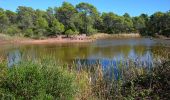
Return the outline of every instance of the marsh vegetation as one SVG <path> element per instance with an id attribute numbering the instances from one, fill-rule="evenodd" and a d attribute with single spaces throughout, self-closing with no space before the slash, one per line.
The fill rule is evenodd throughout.
<path id="1" fill-rule="evenodd" d="M 80 3 L 75 6 L 67 2 L 63 2 L 62 6 L 52 8 L 50 7 L 46 10 L 34 9 L 30 7 L 20 6 L 17 8 L 16 12 L 0 8 L 0 99 L 5 100 L 143 100 L 168 100 L 170 96 L 170 42 L 168 39 L 170 31 L 170 11 L 164 12 L 156 12 L 151 15 L 144 14 L 134 17 L 131 16 L 127 13 L 121 16 L 111 12 L 105 13 L 101 13 L 92 5 L 88 3 Z M 164 38 L 162 39 L 156 39 L 151 37 Z M 91 41 L 90 38 L 95 39 L 95 41 Z M 87 40 L 90 42 L 83 42 Z M 27 43 L 21 43 L 25 41 Z"/>
<path id="2" fill-rule="evenodd" d="M 100 61 L 98 61 L 94 64 L 90 66 L 84 65 L 78 66 L 74 64 L 70 66 L 66 65 L 61 66 L 54 62 L 47 59 L 43 61 L 39 62 L 35 61 L 33 62 L 29 61 L 25 62 L 21 62 L 12 66 L 11 67 L 7 66 L 7 62 L 1 58 L 0 66 L 1 70 L 0 71 L 0 99 L 13 99 L 50 99 L 48 100 L 57 99 L 64 99 L 68 100 L 73 99 L 87 100 L 91 99 L 96 100 L 119 99 L 169 99 L 169 77 L 170 63 L 169 61 L 165 61 L 161 63 L 154 64 L 152 67 L 148 65 L 143 67 L 137 65 L 131 60 L 128 65 L 122 62 L 115 62 L 111 61 L 109 66 L 105 68 L 101 66 Z"/>
<path id="3" fill-rule="evenodd" d="M 163 41 L 164 44 L 145 38 L 141 39 L 136 39 L 100 40 L 92 43 L 68 44 L 60 44 L 18 45 L 1 45 L 0 54 L 1 54 L 0 65 L 1 70 L 0 75 L 0 99 L 48 99 L 50 100 L 55 99 L 71 99 L 90 100 L 88 99 L 96 100 L 119 99 L 168 99 L 169 97 L 169 74 L 170 65 L 169 61 L 170 57 L 169 51 L 169 44 Z"/>

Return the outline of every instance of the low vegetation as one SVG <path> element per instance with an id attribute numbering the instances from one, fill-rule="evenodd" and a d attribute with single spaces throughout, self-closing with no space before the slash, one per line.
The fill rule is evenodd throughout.
<path id="1" fill-rule="evenodd" d="M 25 100 L 25 99 L 29 100 L 33 99 L 46 100 L 60 99 L 69 100 L 73 98 L 76 92 L 75 79 L 75 77 L 73 73 L 69 73 L 68 71 L 58 67 L 54 65 L 51 65 L 46 63 L 45 65 L 41 63 L 25 62 L 26 63 L 21 63 L 11 68 L 5 67 L 7 66 L 2 63 L 0 65 L 1 70 L 0 79 L 0 98 L 4 100 L 11 100 L 20 99 Z"/>
<path id="2" fill-rule="evenodd" d="M 0 99 L 13 99 L 11 100 L 20 99 L 44 99 L 51 100 L 55 99 L 66 100 L 76 99 L 81 100 L 88 100 L 90 99 L 95 100 L 122 99 L 120 100 L 139 99 L 152 99 L 156 100 L 163 99 L 168 99 L 170 94 L 170 87 L 169 81 L 170 81 L 169 77 L 170 73 L 170 61 L 166 61 L 161 64 L 157 64 L 157 65 L 149 69 L 145 67 L 140 67 L 136 66 L 131 62 L 128 68 L 121 64 L 115 73 L 115 69 L 105 71 L 104 73 L 102 67 L 98 64 L 90 68 L 81 66 L 81 68 L 77 68 L 75 65 L 69 66 L 71 65 L 66 65 L 60 66 L 55 63 L 50 61 L 36 62 L 21 62 L 11 67 L 8 67 L 2 58 L 0 61 Z M 110 71 L 112 72 L 113 77 L 109 77 L 111 75 L 105 72 Z"/>
<path id="3" fill-rule="evenodd" d="M 120 38 L 140 38 L 141 36 L 141 35 L 137 33 L 125 34 L 127 33 L 115 34 L 110 34 L 100 33 L 96 33 L 98 34 L 94 34 L 90 36 L 92 39 L 110 39 L 117 38 L 115 39 Z"/>
<path id="4" fill-rule="evenodd" d="M 101 15 L 98 11 L 97 8 L 90 4 L 86 3 L 80 3 L 75 6 L 67 2 L 63 2 L 62 6 L 52 8 L 50 7 L 45 11 L 37 9 L 34 9 L 30 7 L 19 6 L 15 12 L 9 10 L 5 10 L 1 8 L 0 9 L 0 33 L 8 34 L 13 36 L 14 35 L 35 38 L 41 38 L 63 34 L 68 35 L 79 34 L 83 34 L 90 35 L 98 32 L 99 33 L 107 33 L 111 34 L 126 33 L 139 33 L 142 35 L 149 35 L 153 36 L 156 35 L 160 35 L 169 36 L 170 30 L 170 23 L 169 25 L 170 17 L 170 13 L 169 11 L 164 13 L 162 12 L 157 12 L 150 16 L 146 14 L 141 14 L 140 16 L 132 17 L 127 13 L 126 13 L 122 16 L 120 16 L 112 12 L 105 13 L 101 13 Z"/>
<path id="5" fill-rule="evenodd" d="M 2 34 L 0 34 L 0 40 L 5 41 L 6 40 L 10 40 L 12 38 L 8 35 Z"/>
<path id="6" fill-rule="evenodd" d="M 168 100 L 170 97 L 170 82 L 169 84 L 170 78 L 170 61 L 166 62 L 165 62 L 161 65 L 157 67 L 155 67 L 150 71 L 152 72 L 142 75 L 138 76 L 138 77 L 131 80 L 130 80 L 123 85 L 124 91 L 122 91 L 123 95 L 124 96 L 129 98 L 142 99 L 159 100 Z"/>

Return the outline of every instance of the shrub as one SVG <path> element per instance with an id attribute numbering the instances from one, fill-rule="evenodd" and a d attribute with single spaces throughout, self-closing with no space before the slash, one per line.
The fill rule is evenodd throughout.
<path id="1" fill-rule="evenodd" d="M 71 29 L 68 30 L 64 33 L 68 36 L 72 35 L 76 35 L 80 33 L 76 31 L 74 31 Z"/>
<path id="2" fill-rule="evenodd" d="M 73 33 L 75 32 L 70 29 L 66 31 L 65 32 L 66 35 L 70 35 L 75 34 Z"/>
<path id="3" fill-rule="evenodd" d="M 24 31 L 24 36 L 27 37 L 32 37 L 34 33 L 32 29 L 27 29 L 25 30 Z"/>
<path id="4" fill-rule="evenodd" d="M 51 33 L 50 35 L 62 34 L 60 33 L 64 32 L 64 25 L 61 23 L 56 19 L 55 18 L 53 22 L 52 20 L 52 26 L 50 27 Z"/>
<path id="5" fill-rule="evenodd" d="M 2 82 L 3 84 L 4 78 L 5 78 L 7 73 L 7 69 L 5 65 L 6 64 L 0 61 L 0 86 Z"/>
<path id="6" fill-rule="evenodd" d="M 170 97 L 170 83 L 169 85 L 170 77 L 170 61 L 168 61 L 164 63 L 160 66 L 157 66 L 152 69 L 152 72 L 142 75 L 141 75 L 134 79 L 130 80 L 123 85 L 123 87 L 122 92 L 124 97 L 136 99 L 149 99 L 158 100 L 156 99 L 164 100 L 168 100 Z"/>
<path id="7" fill-rule="evenodd" d="M 88 26 L 87 31 L 88 35 L 90 35 L 96 33 L 98 33 L 96 32 L 98 31 L 90 26 Z"/>
<path id="8" fill-rule="evenodd" d="M 50 99 L 61 99 L 66 100 L 71 99 L 74 97 L 76 90 L 74 82 L 75 80 L 74 75 L 66 70 L 65 70 L 58 66 L 46 64 L 37 64 L 30 62 L 26 62 L 28 63 L 21 63 L 7 70 L 6 78 L 2 80 L 5 80 L 0 83 L 0 99 L 24 99 L 28 100 L 33 99 L 45 99 L 43 100 Z"/>
<path id="9" fill-rule="evenodd" d="M 11 26 L 7 28 L 6 33 L 12 36 L 20 33 L 20 31 L 18 27 L 16 26 Z"/>
<path id="10" fill-rule="evenodd" d="M 45 34 L 47 31 L 46 29 L 37 29 L 35 30 L 34 31 L 34 35 L 31 37 L 35 39 L 40 39 L 44 38 Z"/>

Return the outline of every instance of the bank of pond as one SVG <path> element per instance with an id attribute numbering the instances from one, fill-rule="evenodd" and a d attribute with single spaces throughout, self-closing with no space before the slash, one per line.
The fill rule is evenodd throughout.
<path id="1" fill-rule="evenodd" d="M 10 100 L 21 99 L 25 100 L 26 99 L 31 100 L 29 99 L 52 100 L 56 99 L 63 100 L 112 100 L 147 99 L 157 100 L 161 99 L 168 99 L 169 97 L 170 83 L 169 85 L 170 69 L 170 54 L 169 41 L 161 40 L 157 40 L 146 38 L 132 38 L 128 39 L 110 39 L 98 40 L 94 42 L 86 43 L 50 44 L 8 44 L 0 45 L 0 99 Z"/>
<path id="2" fill-rule="evenodd" d="M 98 60 L 92 60 L 93 64 L 87 65 L 87 61 L 81 60 L 84 64 L 79 65 L 80 60 L 73 64 L 69 65 L 68 64 L 60 65 L 57 63 L 48 59 L 41 61 L 22 61 L 18 63 L 8 67 L 7 61 L 1 58 L 0 63 L 0 99 L 10 100 L 17 99 L 43 99 L 54 100 L 52 99 L 68 100 L 72 99 L 89 100 L 89 99 L 96 100 L 121 99 L 121 100 L 125 99 L 168 99 L 170 95 L 169 93 L 170 87 L 169 81 L 170 73 L 170 61 L 154 62 L 151 64 L 140 66 L 136 63 L 142 63 L 140 62 L 135 62 L 131 61 L 127 62 L 123 62 L 109 61 L 110 65 L 106 64 L 106 62 L 101 62 Z"/>

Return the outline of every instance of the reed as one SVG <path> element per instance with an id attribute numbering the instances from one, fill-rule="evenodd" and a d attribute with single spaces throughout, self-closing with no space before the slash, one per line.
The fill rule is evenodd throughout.
<path id="1" fill-rule="evenodd" d="M 126 33 L 112 34 L 102 33 L 99 33 L 95 34 L 91 36 L 90 37 L 90 38 L 95 39 L 107 39 L 120 38 L 139 38 L 142 36 L 138 33 Z"/>
<path id="2" fill-rule="evenodd" d="M 135 62 L 133 60 L 123 61 L 116 61 L 110 60 L 108 65 L 103 65 L 102 60 L 97 60 L 95 64 L 88 65 L 84 63 L 77 63 L 60 65 L 58 62 L 53 61 L 49 59 L 38 61 L 38 60 L 34 62 L 24 61 L 17 64 L 11 67 L 7 67 L 7 65 L 4 60 L 0 64 L 0 98 L 3 99 L 9 98 L 20 99 L 61 99 L 68 100 L 72 99 L 77 100 L 112 100 L 143 99 L 141 98 L 148 99 L 160 99 L 169 98 L 169 83 L 170 61 L 166 60 L 160 64 L 154 62 L 151 64 L 143 64 L 139 61 Z"/>
<path id="3" fill-rule="evenodd" d="M 138 65 L 131 60 L 130 59 L 128 66 L 128 68 L 125 63 L 115 62 L 115 64 L 111 64 L 107 66 L 109 68 L 103 68 L 101 64 L 99 63 L 90 67 L 87 67 L 85 64 L 81 65 L 81 68 L 85 68 L 84 69 L 83 73 L 79 72 L 82 74 L 86 71 L 86 76 L 88 76 L 91 85 L 88 85 L 88 89 L 90 90 L 90 94 L 88 97 L 98 100 L 102 100 L 119 99 L 130 99 L 147 98 L 154 99 L 158 97 L 159 99 L 159 96 L 152 97 L 153 89 L 152 84 L 154 83 L 153 79 L 157 77 L 153 76 L 150 76 L 156 74 L 159 75 L 159 73 L 156 73 L 156 69 L 158 71 L 161 64 L 154 63 L 152 66 L 149 64 L 145 64 L 145 66 L 141 66 L 140 63 L 142 62 L 138 62 L 137 61 Z M 138 87 L 137 84 L 145 84 L 150 86 Z M 165 70 L 169 70 L 170 69 L 169 67 L 167 68 L 166 66 L 170 66 L 170 63 L 168 63 L 165 67 L 166 67 Z M 161 78 L 165 78 L 167 76 L 165 76 Z M 85 100 L 88 99 L 87 96 Z M 117 71 L 117 72 L 115 71 L 116 69 Z M 137 90 L 138 88 L 139 90 L 139 91 Z M 160 93 L 163 94 L 163 93 L 164 92 Z M 95 69 L 97 70 L 92 70 Z M 113 72 L 115 73 L 110 73 Z M 150 77 L 148 78 L 149 75 Z M 154 94 L 157 95 L 159 94 Z M 90 78 L 89 76 L 90 74 Z M 130 87 L 129 85 L 130 83 Z M 128 90 L 127 88 L 128 86 Z"/>

